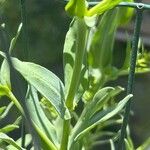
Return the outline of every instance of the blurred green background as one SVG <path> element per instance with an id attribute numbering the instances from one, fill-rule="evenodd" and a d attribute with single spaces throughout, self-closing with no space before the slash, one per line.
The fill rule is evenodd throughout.
<path id="1" fill-rule="evenodd" d="M 64 10 L 65 3 L 61 0 L 27 0 L 28 31 L 29 39 L 28 38 L 29 46 L 29 57 L 27 58 L 24 57 L 23 48 L 23 41 L 20 37 L 15 48 L 13 51 L 13 55 L 19 58 L 19 59 L 31 61 L 39 64 L 46 67 L 52 71 L 56 74 L 63 80 L 63 62 L 62 64 L 63 45 L 66 33 L 68 29 L 71 19 L 66 14 Z M 137 146 L 146 139 L 150 134 L 150 95 L 149 97 L 150 91 L 149 85 L 150 81 L 150 73 L 145 75 L 137 75 L 136 77 L 134 94 L 135 94 L 132 107 L 134 112 L 131 118 L 131 125 L 132 135 Z M 21 20 L 20 7 L 20 0 L 7 0 L 1 11 L 2 20 L 6 23 L 6 26 L 10 40 L 14 36 L 19 25 Z M 118 55 L 118 64 L 121 60 L 121 55 L 125 51 L 123 51 L 126 45 L 124 42 L 117 42 L 115 46 L 116 50 L 116 55 Z M 117 82 L 113 83 L 113 85 L 120 85 L 126 88 L 127 82 L 127 77 L 119 78 Z"/>

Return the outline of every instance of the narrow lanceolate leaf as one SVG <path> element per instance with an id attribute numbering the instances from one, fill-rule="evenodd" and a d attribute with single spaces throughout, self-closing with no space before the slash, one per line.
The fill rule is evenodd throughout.
<path id="1" fill-rule="evenodd" d="M 73 71 L 75 63 L 75 56 L 76 51 L 77 47 L 77 23 L 78 21 L 75 17 L 74 19 L 70 25 L 69 30 L 66 35 L 64 47 L 63 54 L 64 70 L 65 87 L 65 92 L 66 96 L 68 94 L 71 82 L 73 76 Z M 87 80 L 85 78 L 86 65 L 84 64 L 82 64 L 82 69 L 80 75 L 80 82 L 79 80 L 80 86 L 79 84 L 78 92 L 76 92 L 75 101 L 74 103 L 77 103 L 79 99 L 80 100 L 84 90 L 87 86 Z M 76 59 L 79 59 L 78 56 Z M 79 40 L 78 43 L 80 42 Z M 85 55 L 84 57 L 86 57 Z M 77 67 L 79 67 L 78 65 Z"/>
<path id="2" fill-rule="evenodd" d="M 5 134 L 4 133 L 0 133 L 0 140 L 4 141 L 9 144 L 11 144 L 14 148 L 15 146 L 16 150 L 26 150 L 20 146 L 11 138 Z"/>
<path id="3" fill-rule="evenodd" d="M 16 58 L 12 58 L 12 61 L 16 70 L 32 85 L 45 97 L 48 99 L 55 108 L 62 118 L 68 119 L 70 118 L 70 114 L 68 110 L 65 105 L 64 100 L 64 88 L 63 84 L 59 78 L 54 74 L 52 72 L 41 66 L 33 63 L 27 62 L 23 62 L 19 60 Z"/>
<path id="4" fill-rule="evenodd" d="M 115 71 L 112 65 L 113 48 L 114 44 L 115 35 L 118 24 L 118 8 L 116 8 L 106 12 L 102 17 L 101 21 L 99 23 L 96 31 L 93 36 L 89 50 L 88 55 L 89 75 L 89 88 L 85 93 L 83 97 L 86 101 L 91 100 L 98 89 L 103 86 L 103 85 L 107 80 L 107 78 L 114 74 L 114 70 Z"/>
<path id="5" fill-rule="evenodd" d="M 102 123 L 111 118 L 120 112 L 124 107 L 128 101 L 132 96 L 133 95 L 129 95 L 127 96 L 123 99 L 123 100 L 119 102 L 117 106 L 107 108 L 106 110 L 103 110 L 96 113 L 91 117 L 90 116 L 88 120 L 85 119 L 87 118 L 82 117 L 82 119 L 80 119 L 74 128 L 70 137 L 69 143 L 69 147 L 71 147 L 76 140 L 81 137 L 85 135 L 88 131 L 92 129 L 96 126 Z"/>
<path id="6" fill-rule="evenodd" d="M 25 139 L 25 147 L 26 147 L 31 143 L 32 139 L 31 135 L 30 134 L 26 134 L 25 137 L 26 141 Z M 9 145 L 6 147 L 6 150 L 17 150 L 17 148 L 13 147 L 15 146 Z M 20 146 L 21 146 L 21 144 L 22 138 L 20 138 L 15 142 Z"/>
<path id="7" fill-rule="evenodd" d="M 39 128 L 44 135 L 45 133 L 45 137 L 46 136 L 56 144 L 54 145 L 58 145 L 58 143 L 56 134 L 56 130 L 55 128 L 48 119 L 43 111 L 43 109 L 41 108 L 37 93 L 36 89 L 34 87 L 30 86 L 29 86 L 26 98 L 26 102 L 27 106 L 31 119 L 32 120 L 35 125 L 36 123 L 37 128 Z"/>

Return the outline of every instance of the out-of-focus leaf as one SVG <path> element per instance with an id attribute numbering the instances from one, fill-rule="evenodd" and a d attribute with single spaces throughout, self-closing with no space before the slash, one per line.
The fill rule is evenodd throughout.
<path id="1" fill-rule="evenodd" d="M 109 10 L 116 6 L 116 5 L 122 1 L 123 0 L 103 0 L 96 5 L 87 11 L 86 15 L 88 16 L 92 16 L 98 14 L 96 15 L 100 15 L 104 13 L 104 12 Z"/>
<path id="2" fill-rule="evenodd" d="M 115 150 L 115 146 L 113 140 L 111 138 L 110 141 L 111 150 Z"/>
<path id="3" fill-rule="evenodd" d="M 25 137 L 26 141 L 25 139 L 25 147 L 27 147 L 31 142 L 32 138 L 30 134 L 26 134 Z M 13 145 L 8 145 L 6 148 L 6 150 L 16 150 L 18 149 L 12 146 Z M 21 146 L 21 144 L 22 138 L 20 138 L 15 142 L 20 146 Z"/>
<path id="4" fill-rule="evenodd" d="M 6 142 L 6 143 L 10 144 L 18 150 L 26 150 L 20 146 L 11 138 L 5 134 L 4 133 L 0 133 L 0 138 L 1 140 Z"/>
<path id="5" fill-rule="evenodd" d="M 119 23 L 121 25 L 126 25 L 128 22 L 129 24 L 129 22 L 133 16 L 134 10 L 133 8 L 126 7 L 122 8 L 124 7 L 120 8 L 119 9 L 119 17 L 120 15 L 119 20 L 120 20 Z M 123 2 L 134 2 L 134 0 L 123 0 Z"/>
<path id="6" fill-rule="evenodd" d="M 126 150 L 134 150 L 131 146 L 129 141 L 126 139 L 124 139 L 125 143 Z"/>
<path id="7" fill-rule="evenodd" d="M 0 85 L 0 96 L 5 96 L 6 95 L 7 96 L 9 92 L 9 88 L 6 86 Z"/>
<path id="8" fill-rule="evenodd" d="M 6 110 L 6 106 L 2 106 L 4 107 L 0 107 L 0 115 Z"/>
<path id="9" fill-rule="evenodd" d="M 52 124 L 48 119 L 44 113 L 40 105 L 40 103 L 38 97 L 37 92 L 34 87 L 30 86 L 29 86 L 26 98 L 27 107 L 30 114 L 31 120 L 33 120 L 34 124 L 36 124 L 36 125 L 41 131 L 46 136 L 56 144 L 54 145 L 58 145 L 57 137 L 56 133 L 56 129 L 55 128 Z"/>
<path id="10" fill-rule="evenodd" d="M 86 5 L 86 1 L 84 0 L 70 0 L 67 4 L 65 8 L 66 12 L 70 13 L 68 14 L 72 16 L 84 17 L 85 14 L 87 10 Z"/>
<path id="11" fill-rule="evenodd" d="M 143 144 L 136 149 L 137 150 L 146 150 L 147 149 L 148 150 L 150 147 L 150 136 Z"/>
<path id="12" fill-rule="evenodd" d="M 112 76 L 114 71 L 114 67 L 112 67 L 112 60 L 113 48 L 116 30 L 118 26 L 118 8 L 117 8 L 108 11 L 103 15 L 101 20 L 93 37 L 90 48 L 89 49 L 88 55 L 89 75 L 89 86 L 88 90 L 84 93 L 83 98 L 86 100 L 91 100 L 93 97 L 95 93 L 105 82 L 105 80 L 109 77 L 107 76 Z"/>

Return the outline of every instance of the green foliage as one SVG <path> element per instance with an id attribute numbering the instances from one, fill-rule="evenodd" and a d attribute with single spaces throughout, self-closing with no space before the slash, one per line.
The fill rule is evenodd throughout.
<path id="1" fill-rule="evenodd" d="M 6 125 L 0 129 L 0 147 L 7 149 L 17 149 L 21 150 L 26 149 L 29 144 L 36 149 L 34 146 L 44 150 L 71 150 L 92 149 L 96 142 L 101 144 L 105 143 L 110 144 L 111 149 L 115 150 L 117 141 L 120 134 L 119 130 L 111 131 L 111 126 L 116 127 L 120 126 L 122 123 L 122 112 L 123 114 L 126 103 L 131 100 L 132 94 L 128 95 L 120 100 L 118 96 L 125 89 L 119 86 L 115 87 L 106 86 L 106 82 L 109 85 L 109 81 L 116 80 L 119 76 L 128 74 L 129 66 L 129 59 L 131 50 L 130 41 L 128 41 L 124 63 L 121 68 L 117 68 L 113 63 L 114 57 L 114 49 L 115 35 L 119 26 L 123 23 L 127 23 L 132 15 L 131 10 L 125 18 L 126 9 L 114 8 L 121 0 L 114 1 L 108 0 L 104 0 L 97 5 L 87 11 L 85 0 L 80 1 L 72 0 L 66 5 L 66 10 L 72 15 L 74 16 L 73 20 L 66 35 L 63 54 L 64 66 L 64 83 L 52 72 L 38 64 L 22 61 L 17 58 L 7 56 L 4 52 L 0 51 L 0 54 L 4 59 L 1 66 L 0 77 L 0 96 L 6 96 L 12 101 L 8 105 L 0 108 L 0 120 L 6 117 L 12 106 L 15 105 L 27 123 L 31 120 L 31 124 L 25 127 L 30 129 L 25 132 L 25 141 L 24 147 L 20 142 L 24 140 L 23 136 L 16 141 L 9 137 L 7 133 L 16 129 L 19 128 L 20 120 L 20 116 L 14 123 Z M 28 85 L 24 102 L 16 97 L 13 89 L 11 77 L 17 74 L 11 74 L 14 68 L 24 79 Z M 141 55 L 139 52 L 136 68 L 136 73 L 150 72 L 149 65 L 150 54 L 144 51 Z M 9 52 L 11 53 L 19 37 L 21 30 L 21 24 L 15 36 L 10 43 Z M 127 139 L 124 139 L 126 148 L 127 150 L 134 149 L 134 147 L 128 131 Z M 149 140 L 136 150 L 141 150 L 147 146 L 149 142 Z M 12 66 L 8 65 L 10 64 L 9 59 L 11 60 Z M 122 21 L 122 17 L 124 17 L 124 21 Z M 81 112 L 77 110 L 81 108 Z M 37 139 L 36 144 L 34 139 Z M 34 132 L 31 131 L 32 127 Z"/>

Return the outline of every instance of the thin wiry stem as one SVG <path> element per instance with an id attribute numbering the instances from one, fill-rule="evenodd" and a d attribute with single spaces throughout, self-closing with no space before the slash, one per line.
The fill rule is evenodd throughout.
<path id="1" fill-rule="evenodd" d="M 132 49 L 130 61 L 130 69 L 128 79 L 127 91 L 127 95 L 133 93 L 133 88 L 135 72 L 136 62 L 137 56 L 138 44 L 140 33 L 141 25 L 142 21 L 142 17 L 143 9 L 137 8 L 137 13 L 135 23 L 133 39 L 132 45 Z M 126 106 L 124 115 L 123 119 L 123 123 L 121 129 L 121 134 L 118 146 L 118 150 L 124 150 L 124 139 L 126 136 L 126 129 L 129 119 L 130 112 L 131 106 L 131 100 L 129 101 L 128 102 Z"/>
<path id="2" fill-rule="evenodd" d="M 24 45 L 23 43 L 24 47 L 24 58 L 26 58 L 27 60 L 28 56 L 28 39 L 27 24 L 27 20 L 26 5 L 26 0 L 20 0 L 21 6 L 21 15 L 23 26 L 23 31 L 22 35 L 23 41 Z M 24 149 L 25 145 L 25 123 L 24 119 L 22 120 L 21 133 L 22 140 L 21 144 Z"/>

